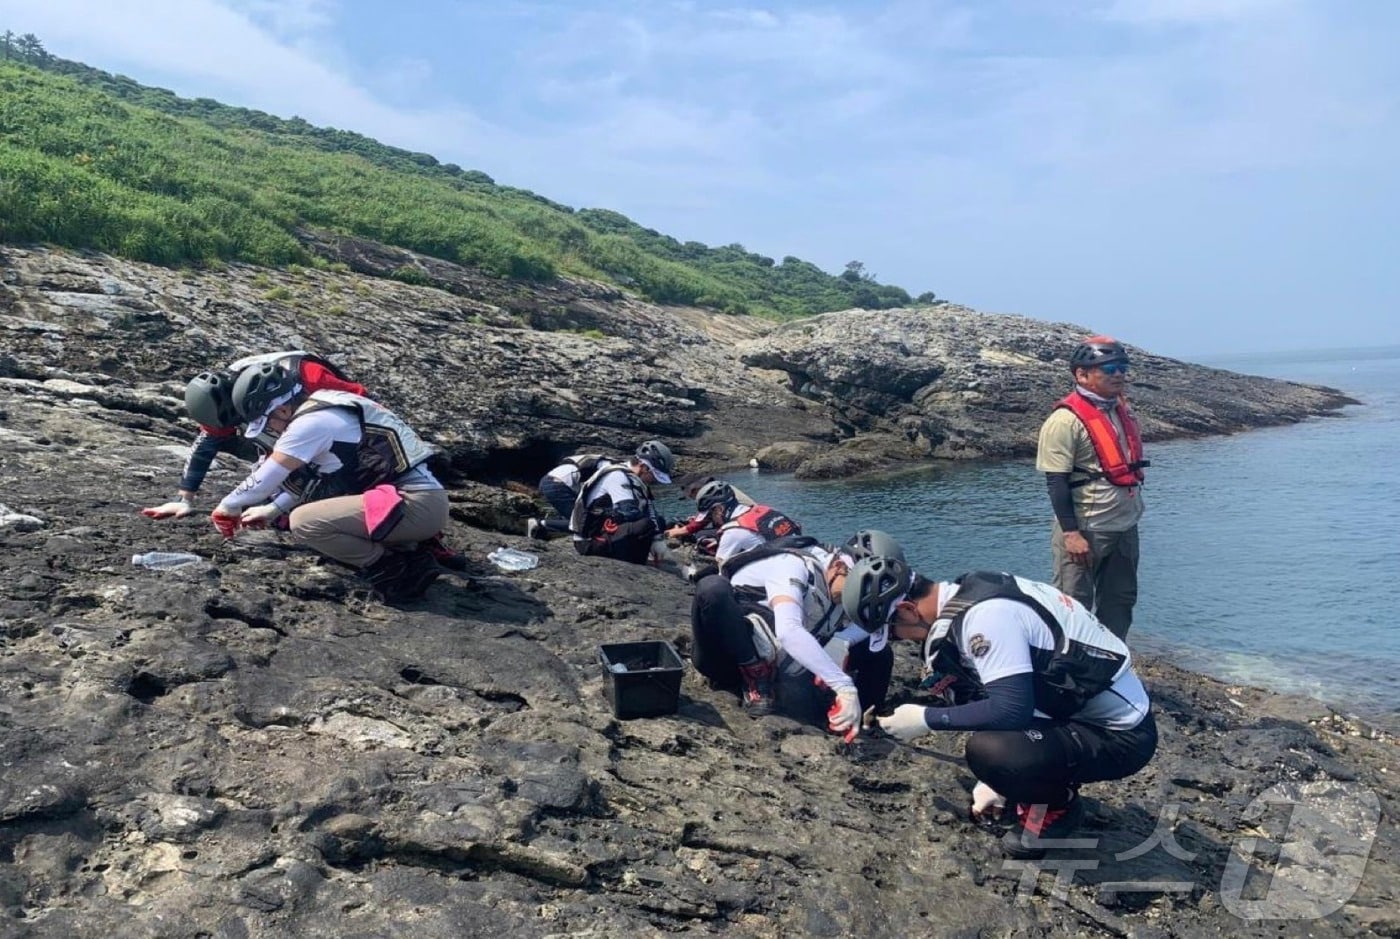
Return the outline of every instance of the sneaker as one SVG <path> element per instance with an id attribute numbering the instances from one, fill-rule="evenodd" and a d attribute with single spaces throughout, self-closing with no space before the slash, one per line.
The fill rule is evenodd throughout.
<path id="1" fill-rule="evenodd" d="M 527 536 L 532 539 L 543 541 L 548 540 L 549 534 L 548 530 L 541 519 L 531 518 L 527 520 Z"/>
<path id="2" fill-rule="evenodd" d="M 422 596 L 433 582 L 440 576 L 442 570 L 430 549 L 420 548 L 409 556 L 397 583 L 397 599 L 416 599 Z"/>
<path id="3" fill-rule="evenodd" d="M 1083 818 L 1084 811 L 1082 801 L 1075 793 L 1071 793 L 1070 800 L 1065 805 L 1054 807 L 1042 804 L 1033 805 L 1016 804 L 1017 825 L 1002 838 L 1003 849 L 1010 857 L 1020 859 L 1037 859 L 1043 856 L 1048 848 L 1072 847 L 1076 845 L 1057 843 L 1070 837 L 1077 829 Z"/>
<path id="4" fill-rule="evenodd" d="M 465 571 L 467 566 L 467 559 L 464 553 L 455 551 L 445 544 L 442 534 L 440 533 L 421 543 L 420 547 L 429 551 L 437 564 L 446 569 L 457 571 Z"/>
<path id="5" fill-rule="evenodd" d="M 743 685 L 741 696 L 743 706 L 750 716 L 755 718 L 773 714 L 775 707 L 773 681 L 776 670 L 772 662 L 760 660 L 748 665 L 738 666 Z"/>

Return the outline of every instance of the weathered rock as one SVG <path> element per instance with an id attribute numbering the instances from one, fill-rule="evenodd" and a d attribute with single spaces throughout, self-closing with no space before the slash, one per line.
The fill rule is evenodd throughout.
<path id="1" fill-rule="evenodd" d="M 678 440 L 696 460 L 745 461 L 765 442 L 819 440 L 832 429 L 765 374 L 736 367 L 732 342 L 758 324 L 666 311 L 567 284 L 533 296 L 542 322 L 588 322 L 611 340 L 438 319 L 448 311 L 492 306 L 491 321 L 531 313 L 493 282 L 475 298 L 321 272 L 182 274 L 102 259 L 4 248 L 0 403 L 5 503 L 45 526 L 0 528 L 0 907 L 6 935 L 250 937 L 380 935 L 649 935 L 682 931 L 747 935 L 1360 935 L 1394 929 L 1398 748 L 1391 729 L 1300 701 L 1218 684 L 1155 662 L 1143 666 L 1158 705 L 1162 750 L 1147 771 L 1123 783 L 1089 786 L 1088 834 L 1101 840 L 1060 888 L 1047 870 L 1032 896 L 1023 869 L 1004 865 L 995 835 L 964 820 L 971 780 L 955 734 L 910 747 L 870 738 L 850 747 L 785 716 L 748 720 L 731 696 L 686 673 L 677 715 L 622 723 L 609 711 L 597 645 L 653 637 L 688 649 L 689 588 L 666 572 L 579 557 L 567 541 L 529 542 L 511 525 L 520 494 L 455 478 L 449 541 L 469 553 L 470 571 L 444 577 L 413 607 L 393 610 L 370 599 L 353 573 L 259 532 L 224 543 L 202 517 L 153 523 L 136 510 L 170 494 L 181 460 L 180 380 L 191 371 L 240 350 L 302 344 L 345 356 L 357 375 L 386 389 L 411 420 L 452 441 L 455 470 L 528 479 L 579 441 L 619 448 L 678 419 L 645 393 L 649 380 L 684 389 L 693 433 Z M 1307 879 L 1285 882 L 1325 894 L 1357 858 L 1369 791 L 1384 813 L 1363 877 L 1334 913 L 1279 922 L 1239 920 L 1224 875 L 1245 839 L 1283 840 L 1278 813 L 1250 814 L 1276 790 L 1312 806 Z M 537 569 L 504 576 L 481 559 L 500 543 L 539 553 Z M 163 572 L 132 566 L 131 555 L 153 549 L 195 552 L 205 563 Z M 854 437 L 853 455 L 912 445 L 908 438 L 873 430 Z M 217 494 L 243 478 L 247 462 L 223 457 L 205 487 Z M 607 388 L 581 382 L 586 351 L 609 349 Z M 284 282 L 319 297 L 314 307 L 257 298 Z M 44 291 L 141 300 L 141 306 L 59 303 Z M 913 695 L 918 663 L 899 656 L 896 694 Z M 661 351 L 666 333 L 697 338 L 680 359 Z M 1174 835 L 1173 852 L 1143 845 L 1163 829 Z M 371 314 L 390 309 L 396 328 L 385 331 Z M 431 382 L 411 367 L 428 362 L 440 371 Z M 540 383 L 566 372 L 577 385 Z M 1261 871 L 1280 866 L 1261 848 Z"/>

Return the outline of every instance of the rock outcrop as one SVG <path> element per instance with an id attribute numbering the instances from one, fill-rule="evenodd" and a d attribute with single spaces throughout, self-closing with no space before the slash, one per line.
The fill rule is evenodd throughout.
<path id="1" fill-rule="evenodd" d="M 729 462 L 772 440 L 835 441 L 825 407 L 787 391 L 773 373 L 739 366 L 735 341 L 760 338 L 761 324 L 643 306 L 583 283 L 512 300 L 498 283 L 476 296 L 325 271 L 182 273 L 44 251 L 3 249 L 0 373 L 0 934 L 27 937 L 187 936 L 238 937 L 655 935 L 682 931 L 761 935 L 1398 935 L 1396 728 L 1337 715 L 1320 705 L 1212 682 L 1154 661 L 1142 664 L 1157 704 L 1163 744 L 1154 764 L 1128 782 L 1090 786 L 1089 847 L 1039 876 L 1003 861 L 995 836 L 965 819 L 971 781 L 955 734 L 907 747 L 871 737 L 850 746 L 783 716 L 749 720 L 733 699 L 686 672 L 677 715 L 622 722 L 609 711 L 598 644 L 656 638 L 688 651 L 688 588 L 664 571 L 578 557 L 568 544 L 494 533 L 519 518 L 528 496 L 485 483 L 528 476 L 576 441 L 617 447 L 656 432 L 698 462 Z M 178 394 L 189 372 L 240 352 L 292 345 L 332 352 L 451 450 L 453 466 L 480 479 L 455 485 L 450 541 L 474 559 L 467 575 L 445 577 L 415 606 L 394 610 L 369 599 L 353 574 L 262 532 L 223 542 L 204 519 L 151 523 L 136 508 L 169 496 L 189 437 Z M 480 559 L 500 543 L 540 552 L 539 568 L 506 576 Z M 894 403 L 866 407 L 861 441 L 915 415 Z M 133 566 L 132 554 L 154 549 L 190 552 L 199 560 L 167 571 Z M 881 387 L 908 406 L 953 369 Z M 205 488 L 219 494 L 244 476 L 246 462 L 221 458 Z M 913 696 L 918 667 L 912 651 L 897 658 L 895 696 Z M 532 306 L 567 320 L 594 335 L 528 327 Z M 828 391 L 856 373 L 803 366 Z M 1270 798 L 1298 801 L 1303 817 L 1264 808 Z M 1236 917 L 1259 909 L 1286 915 L 1279 922 Z"/>

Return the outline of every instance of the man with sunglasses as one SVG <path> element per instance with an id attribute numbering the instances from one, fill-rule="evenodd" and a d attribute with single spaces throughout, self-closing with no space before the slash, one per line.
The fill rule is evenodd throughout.
<path id="1" fill-rule="evenodd" d="M 1077 387 L 1058 403 L 1040 429 L 1036 467 L 1045 474 L 1055 520 L 1052 532 L 1053 585 L 1085 606 L 1119 638 L 1127 636 L 1137 595 L 1139 549 L 1138 524 L 1144 510 L 1141 487 L 1148 462 L 1143 459 L 1141 433 L 1124 395 L 1130 362 L 1123 344 L 1106 336 L 1093 336 L 1078 344 L 1069 362 Z"/>

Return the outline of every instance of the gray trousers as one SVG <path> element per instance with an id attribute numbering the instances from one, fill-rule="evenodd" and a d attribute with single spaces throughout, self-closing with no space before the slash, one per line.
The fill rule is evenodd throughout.
<path id="1" fill-rule="evenodd" d="M 1088 542 L 1090 549 L 1090 563 L 1086 566 L 1075 563 L 1065 549 L 1063 532 L 1057 520 L 1053 523 L 1052 536 L 1053 585 L 1085 606 L 1111 631 L 1120 638 L 1125 638 L 1132 621 L 1132 613 L 1138 594 L 1137 575 L 1139 556 L 1139 541 L 1137 525 L 1123 532 L 1080 532 Z"/>
<path id="2" fill-rule="evenodd" d="M 381 542 L 373 542 L 368 538 L 362 496 L 354 495 L 330 498 L 305 504 L 294 509 L 290 517 L 290 532 L 294 540 L 336 560 L 356 568 L 363 568 L 379 560 L 388 546 L 412 546 L 437 534 L 447 526 L 449 503 L 447 491 L 440 490 L 402 491 L 404 512 L 401 519 Z"/>

